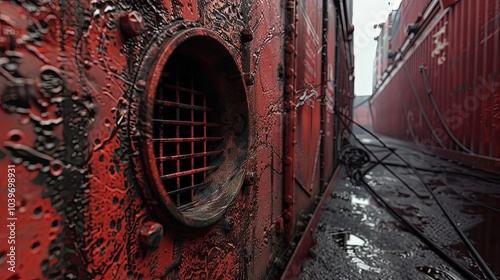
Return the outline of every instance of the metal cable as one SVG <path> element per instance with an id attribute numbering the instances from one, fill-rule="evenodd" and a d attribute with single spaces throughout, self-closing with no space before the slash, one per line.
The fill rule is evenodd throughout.
<path id="1" fill-rule="evenodd" d="M 430 100 L 436 113 L 437 113 L 438 118 L 443 126 L 447 133 L 456 145 L 460 147 L 465 152 L 473 154 L 473 152 L 462 144 L 455 136 L 451 131 L 445 121 L 438 107 L 434 97 L 433 98 L 432 90 L 429 84 L 427 76 L 424 72 L 425 70 L 423 66 L 420 66 L 419 70 L 421 74 L 424 81 L 424 85 L 426 88 L 427 93 Z"/>
<path id="2" fill-rule="evenodd" d="M 455 260 L 445 252 L 434 242 L 428 238 L 418 229 L 401 215 L 366 182 L 365 175 L 370 170 L 383 162 L 383 159 L 379 159 L 375 157 L 377 159 L 377 163 L 373 164 L 363 172 L 353 167 L 362 165 L 362 162 L 356 159 L 354 161 L 349 159 L 344 162 L 348 171 L 349 176 L 354 179 L 354 181 L 362 184 L 369 194 L 377 200 L 377 202 L 384 206 L 387 211 L 398 221 L 403 225 L 411 232 L 419 238 L 433 251 L 461 274 L 468 279 L 478 279 L 474 273 Z M 356 166 L 350 167 L 349 166 L 352 162 L 356 162 Z M 363 145 L 360 140 L 353 135 L 356 140 Z M 362 151 L 366 153 L 366 151 L 358 148 L 354 148 Z"/>
<path id="3" fill-rule="evenodd" d="M 412 91 L 415 97 L 420 110 L 423 117 L 431 133 L 435 139 L 441 147 L 441 148 L 446 149 L 446 148 L 439 136 L 438 136 L 427 115 L 427 114 L 424 109 L 420 99 L 414 83 L 410 73 L 408 67 L 405 63 L 404 67 L 408 77 Z"/>
<path id="4" fill-rule="evenodd" d="M 486 263 L 482 258 L 470 241 L 456 224 L 451 217 L 440 201 L 426 182 L 415 167 L 395 152 L 395 149 L 389 147 L 378 137 L 370 131 L 365 128 L 354 121 L 347 116 L 335 110 L 335 114 L 337 114 L 340 120 L 353 136 L 362 146 L 366 148 L 366 146 L 354 135 L 349 127 L 344 121 L 341 117 L 344 117 L 368 133 L 378 141 L 392 153 L 413 170 L 414 173 L 424 186 L 435 201 L 438 206 L 441 210 L 446 218 L 450 223 L 470 253 L 485 275 L 489 280 L 498 280 L 494 274 Z M 408 185 L 404 181 L 398 177 L 401 182 L 410 189 Z M 377 159 L 375 155 L 372 153 L 373 157 Z M 380 164 L 384 164 L 381 161 Z"/>

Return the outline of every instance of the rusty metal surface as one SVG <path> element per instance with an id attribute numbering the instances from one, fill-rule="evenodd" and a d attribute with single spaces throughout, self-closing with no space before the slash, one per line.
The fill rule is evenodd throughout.
<path id="1" fill-rule="evenodd" d="M 303 225 L 301 217 L 314 211 L 316 198 L 332 178 L 336 165 L 336 151 L 345 132 L 333 116 L 333 107 L 350 115 L 353 89 L 351 41 L 347 32 L 350 19 L 345 14 L 345 1 L 327 1 L 329 13 L 323 12 L 323 1 L 289 1 L 284 4 L 273 1 L 137 1 L 17 1 L 0 1 L 0 206 L 0 222 L 15 217 L 15 244 L 8 244 L 12 231 L 0 230 L 0 279 L 262 279 L 271 271 L 281 272 L 288 252 L 294 248 L 290 241 L 299 238 Z M 323 22 L 332 22 L 327 33 L 323 31 Z M 15 173 L 15 191 L 11 186 L 12 177 Z"/>
<path id="2" fill-rule="evenodd" d="M 322 10 L 323 0 L 314 1 L 298 1 L 297 10 L 298 21 L 297 26 L 298 33 L 303 35 L 297 37 L 296 44 L 297 59 L 295 93 L 295 113 L 294 152 L 296 160 L 294 162 L 294 195 L 292 196 L 294 205 L 293 218 L 293 223 L 298 222 L 304 209 L 313 209 L 309 201 L 320 193 L 320 159 L 321 137 L 320 133 L 321 119 L 321 105 L 320 101 L 322 78 L 321 52 L 322 44 L 322 21 L 323 15 Z"/>
<path id="3" fill-rule="evenodd" d="M 353 84 L 352 73 L 353 62 L 352 53 L 345 51 L 350 48 L 348 28 L 342 28 L 349 23 L 345 4 L 336 4 L 340 8 L 334 9 L 334 3 L 319 1 L 288 1 L 288 30 L 286 75 L 287 109 L 290 113 L 287 118 L 287 124 L 285 139 L 285 165 L 291 164 L 285 167 L 285 191 L 284 195 L 285 209 L 285 233 L 288 241 L 299 232 L 292 225 L 300 222 L 301 214 L 307 209 L 311 210 L 315 207 L 309 203 L 312 199 L 324 190 L 332 175 L 335 167 L 335 137 L 341 130 L 338 123 L 334 122 L 334 108 L 350 114 L 352 109 Z M 323 14 L 323 7 L 327 5 L 331 8 Z M 329 27 L 323 30 L 323 24 Z M 340 19 L 342 13 L 344 18 Z"/>
<path id="4" fill-rule="evenodd" d="M 325 81 L 322 88 L 323 92 L 322 104 L 323 108 L 322 117 L 322 130 L 324 134 L 323 148 L 320 160 L 322 167 L 321 186 L 322 190 L 326 188 L 329 180 L 333 175 L 336 165 L 335 157 L 336 153 L 335 146 L 330 144 L 335 142 L 335 126 L 336 128 L 334 111 L 335 101 L 335 85 L 334 83 L 336 75 L 336 51 L 326 48 L 322 50 L 325 52 L 325 58 L 328 63 L 324 63 L 323 76 L 323 81 Z M 327 46 L 335 46 L 338 32 L 337 15 L 334 4 L 330 1 L 327 1 L 327 8 L 326 23 L 327 27 L 326 31 Z"/>
<path id="5" fill-rule="evenodd" d="M 316 2 L 326 8 L 323 12 L 323 33 L 316 20 L 316 25 L 310 23 L 315 21 L 307 17 L 307 13 L 299 14 L 298 21 L 302 21 L 302 28 L 309 31 L 305 33 L 310 37 L 302 38 L 306 45 L 298 43 L 299 48 L 298 69 L 304 68 L 304 82 L 299 84 L 303 86 L 298 92 L 296 106 L 298 119 L 296 123 L 297 129 L 295 133 L 297 140 L 294 149 L 294 154 L 297 158 L 294 179 L 294 204 L 302 207 L 294 208 L 293 217 L 297 222 L 296 230 L 302 238 L 293 240 L 292 247 L 297 247 L 285 269 L 281 279 L 294 279 L 299 276 L 304 258 L 307 254 L 312 241 L 311 231 L 316 225 L 326 196 L 331 193 L 336 176 L 334 171 L 338 164 L 338 146 L 336 140 L 340 142 L 346 136 L 341 134 L 342 130 L 333 110 L 341 110 L 350 116 L 352 109 L 353 83 L 352 74 L 352 54 L 345 50 L 350 48 L 352 27 L 342 28 L 350 22 L 348 13 L 351 2 L 340 3 L 337 10 L 331 1 Z M 313 81 L 317 81 L 318 74 L 311 73 L 311 60 L 321 53 L 323 61 L 321 83 L 315 85 Z M 306 215 L 305 207 L 313 207 L 308 202 L 312 197 L 315 201 L 316 209 L 313 214 Z M 315 41 L 322 37 L 323 43 L 315 53 L 313 48 L 318 47 Z M 314 8 L 314 1 L 303 6 L 310 9 Z M 322 142 L 317 140 L 321 140 L 321 133 L 323 138 Z M 321 200 L 319 194 L 323 194 Z"/>
<path id="6" fill-rule="evenodd" d="M 500 135 L 500 101 L 498 97 L 500 90 L 500 74 L 498 66 L 500 43 L 500 2 L 492 0 L 487 1 L 459 1 L 453 4 L 446 0 L 443 6 L 436 2 L 431 2 L 432 9 L 425 12 L 421 9 L 423 15 L 418 32 L 402 45 L 394 66 L 389 75 L 376 89 L 371 101 L 375 131 L 396 138 L 414 142 L 424 147 L 430 148 L 457 161 L 498 172 L 500 165 L 500 147 L 496 140 Z"/>
<path id="7" fill-rule="evenodd" d="M 333 178 L 330 182 L 323 194 L 321 200 L 317 201 L 317 205 L 316 209 L 313 214 L 308 217 L 303 221 L 307 223 L 304 230 L 304 235 L 298 243 L 297 247 L 290 260 L 281 278 L 282 279 L 297 279 L 300 275 L 303 268 L 304 262 L 308 257 L 310 248 L 314 245 L 314 241 L 313 234 L 314 230 L 318 225 L 319 220 L 322 214 L 325 210 L 326 205 L 338 179 L 340 169 L 336 169 L 338 170 L 333 174 Z"/>

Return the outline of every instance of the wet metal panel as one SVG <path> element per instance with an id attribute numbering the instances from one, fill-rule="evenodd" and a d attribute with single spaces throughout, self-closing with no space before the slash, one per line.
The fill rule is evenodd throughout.
<path id="1" fill-rule="evenodd" d="M 298 21 L 297 25 L 298 33 L 296 44 L 297 58 L 297 70 L 295 98 L 295 108 L 296 114 L 295 135 L 296 143 L 294 149 L 295 156 L 294 167 L 295 194 L 294 195 L 295 213 L 294 217 L 298 218 L 303 209 L 311 206 L 309 202 L 310 198 L 319 193 L 320 171 L 320 159 L 321 137 L 320 133 L 321 119 L 321 104 L 320 100 L 322 76 L 321 54 L 323 41 L 322 31 L 323 14 L 322 10 L 323 0 L 298 1 L 297 10 Z"/>
<path id="2" fill-rule="evenodd" d="M 324 122 L 325 129 L 324 134 L 324 143 L 325 147 L 324 152 L 324 160 L 323 164 L 324 172 L 324 180 L 327 184 L 329 179 L 332 176 L 335 168 L 334 164 L 335 162 L 334 158 L 336 154 L 334 142 L 336 137 L 335 134 L 335 116 L 334 112 L 335 100 L 334 94 L 335 96 L 336 59 L 335 46 L 337 35 L 337 26 L 336 22 L 337 12 L 332 1 L 328 1 L 328 10 L 327 45 L 326 49 L 327 55 L 327 66 L 326 85 L 322 85 L 326 88 L 325 101 L 326 112 Z"/>

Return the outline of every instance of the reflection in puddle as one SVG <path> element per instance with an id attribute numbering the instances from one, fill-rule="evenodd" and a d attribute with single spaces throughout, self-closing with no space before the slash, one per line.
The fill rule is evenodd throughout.
<path id="1" fill-rule="evenodd" d="M 362 215 L 361 222 L 371 227 L 375 227 L 376 225 L 375 221 L 370 217 L 367 215 L 366 211 L 360 210 L 360 211 L 356 208 L 358 207 L 353 207 L 353 213 L 357 214 Z M 371 204 L 369 198 L 362 198 L 358 196 L 354 195 L 351 195 L 351 203 L 356 206 L 363 208 Z"/>
<path id="2" fill-rule="evenodd" d="M 366 241 L 359 237 L 355 235 L 348 232 L 338 232 L 332 234 L 334 238 L 336 243 L 345 250 L 349 248 L 347 247 L 357 246 L 361 246 L 365 245 Z"/>
<path id="3" fill-rule="evenodd" d="M 352 204 L 364 205 L 365 206 L 370 204 L 368 198 L 362 198 L 355 195 L 353 195 L 352 194 L 351 199 Z"/>
<path id="4" fill-rule="evenodd" d="M 372 217 L 369 217 L 366 213 L 362 213 L 363 216 L 361 220 L 362 223 L 372 228 L 375 228 L 376 224 L 379 221 L 377 220 L 374 221 Z"/>
<path id="5" fill-rule="evenodd" d="M 360 274 L 363 270 L 367 271 L 371 271 L 377 273 L 381 272 L 380 268 L 373 267 L 365 263 L 362 259 L 358 257 L 358 253 L 364 255 L 361 257 L 370 257 L 370 254 L 374 254 L 373 248 L 369 247 L 365 240 L 349 232 L 337 232 L 332 234 L 335 241 L 341 248 L 345 250 L 348 256 L 351 257 L 352 262 L 358 267 Z M 356 250 L 357 247 L 361 250 Z"/>
<path id="6" fill-rule="evenodd" d="M 361 142 L 364 144 L 370 144 L 375 143 L 372 139 L 366 138 L 361 138 L 360 141 Z"/>
<path id="7" fill-rule="evenodd" d="M 417 270 L 426 275 L 431 279 L 440 280 L 440 279 L 453 280 L 457 280 L 461 279 L 454 275 L 450 272 L 439 269 L 432 267 L 425 266 L 421 267 L 416 267 Z"/>

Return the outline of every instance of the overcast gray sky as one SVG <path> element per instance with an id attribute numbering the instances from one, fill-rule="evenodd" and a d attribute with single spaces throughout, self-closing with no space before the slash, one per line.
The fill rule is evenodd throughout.
<path id="1" fill-rule="evenodd" d="M 391 9 L 396 8 L 402 0 L 354 0 L 354 13 L 353 24 L 355 25 L 354 42 L 355 66 L 355 95 L 371 95 L 372 91 L 373 68 L 373 64 L 376 48 L 376 43 L 373 39 L 380 33 L 380 29 L 373 29 L 374 25 L 385 21 Z"/>

